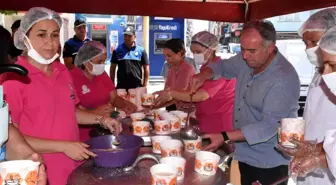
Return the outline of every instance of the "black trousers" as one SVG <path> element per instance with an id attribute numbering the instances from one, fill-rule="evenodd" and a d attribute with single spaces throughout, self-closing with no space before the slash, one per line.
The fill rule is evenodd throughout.
<path id="1" fill-rule="evenodd" d="M 130 89 L 134 89 L 138 87 L 142 87 L 144 86 L 140 83 L 131 84 L 129 83 L 117 83 L 116 89 L 126 89 L 128 91 Z"/>
<path id="2" fill-rule="evenodd" d="M 258 181 L 263 185 L 269 185 L 280 179 L 285 177 L 288 176 L 288 167 L 287 165 L 283 165 L 273 168 L 266 169 L 254 167 L 249 165 L 245 163 L 239 162 L 239 167 L 241 175 L 241 185 L 250 185 L 254 182 Z M 288 181 L 283 182 L 278 185 L 287 185 Z"/>

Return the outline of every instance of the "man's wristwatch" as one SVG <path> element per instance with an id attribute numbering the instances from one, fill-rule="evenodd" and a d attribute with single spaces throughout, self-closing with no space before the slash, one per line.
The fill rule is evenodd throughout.
<path id="1" fill-rule="evenodd" d="M 226 143 L 230 142 L 230 140 L 226 132 L 221 132 L 222 135 L 224 139 L 224 143 Z"/>

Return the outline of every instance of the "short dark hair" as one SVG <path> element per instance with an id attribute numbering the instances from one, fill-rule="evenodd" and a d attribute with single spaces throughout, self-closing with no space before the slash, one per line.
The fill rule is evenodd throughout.
<path id="1" fill-rule="evenodd" d="M 171 39 L 165 42 L 164 47 L 165 48 L 172 50 L 174 53 L 183 52 L 181 53 L 185 52 L 185 48 L 184 41 L 182 39 L 176 38 L 172 38 L 174 39 Z"/>
<path id="2" fill-rule="evenodd" d="M 8 63 L 8 55 L 10 46 L 11 36 L 10 32 L 4 28 L 4 27 L 0 25 L 0 64 L 4 64 Z"/>
<path id="3" fill-rule="evenodd" d="M 21 20 L 17 20 L 12 24 L 11 29 L 18 29 L 20 26 Z"/>
<path id="4" fill-rule="evenodd" d="M 277 39 L 276 31 L 274 26 L 270 21 L 262 20 L 257 20 L 259 21 L 255 21 L 247 22 L 243 27 L 243 31 L 251 28 L 257 30 L 261 36 L 265 41 L 276 43 L 276 37 Z"/>

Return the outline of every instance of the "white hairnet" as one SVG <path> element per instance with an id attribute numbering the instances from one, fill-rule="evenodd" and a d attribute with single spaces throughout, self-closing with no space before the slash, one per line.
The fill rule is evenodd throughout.
<path id="1" fill-rule="evenodd" d="M 77 67 L 78 67 L 87 62 L 88 62 L 101 54 L 106 53 L 106 47 L 98 41 L 89 41 L 87 42 L 86 42 L 82 45 L 77 54 L 74 62 Z"/>
<path id="2" fill-rule="evenodd" d="M 60 29 L 62 25 L 62 19 L 59 15 L 59 14 L 49 9 L 41 7 L 34 7 L 29 10 L 24 16 L 20 24 L 20 25 L 19 29 L 15 32 L 14 42 L 15 46 L 19 49 L 23 50 L 27 49 L 24 43 L 24 38 L 29 30 L 31 29 L 33 25 L 40 21 L 45 20 L 54 20 L 58 25 Z"/>
<path id="3" fill-rule="evenodd" d="M 193 36 L 191 42 L 195 42 L 200 44 L 204 46 L 213 50 L 216 50 L 218 46 L 219 42 L 217 37 L 211 33 L 207 31 L 201 31 Z"/>
<path id="4" fill-rule="evenodd" d="M 326 34 L 322 37 L 320 41 L 319 46 L 322 50 L 330 54 L 335 55 L 336 55 L 336 27 L 332 27 L 334 28 L 329 29 Z"/>
<path id="5" fill-rule="evenodd" d="M 336 25 L 336 8 L 327 8 L 329 9 L 324 9 L 317 12 L 310 16 L 306 22 L 299 28 L 298 33 L 301 37 L 307 31 L 326 31 Z"/>

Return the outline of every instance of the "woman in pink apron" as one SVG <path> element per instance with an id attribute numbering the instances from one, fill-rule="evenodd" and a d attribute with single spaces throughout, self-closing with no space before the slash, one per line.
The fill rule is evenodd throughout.
<path id="1" fill-rule="evenodd" d="M 116 120 L 88 112 L 77 108 L 79 101 L 70 73 L 62 63 L 58 62 L 54 62 L 58 56 L 57 52 L 60 44 L 60 29 L 62 25 L 62 18 L 55 12 L 45 8 L 32 8 L 26 13 L 21 22 L 20 27 L 16 32 L 14 41 L 16 48 L 28 51 L 26 56 L 21 56 L 16 63 L 24 67 L 28 70 L 28 77 L 22 77 L 14 75 L 8 75 L 3 83 L 5 99 L 9 106 L 9 110 L 12 121 L 35 151 L 42 154 L 45 162 L 48 177 L 49 185 L 65 185 L 69 174 L 84 160 L 96 155 L 89 150 L 88 145 L 79 141 L 78 124 L 90 125 L 91 124 L 102 124 L 110 129 L 111 131 L 120 132 L 120 123 Z"/>
<path id="2" fill-rule="evenodd" d="M 79 97 L 81 107 L 95 113 L 102 115 L 110 115 L 114 108 L 115 107 L 122 110 L 127 113 L 134 113 L 137 109 L 136 105 L 118 96 L 114 84 L 105 71 L 105 61 L 107 56 L 106 49 L 104 45 L 97 41 L 88 41 L 80 48 L 77 55 L 75 59 L 75 65 L 76 67 L 71 70 L 70 73 L 73 79 L 75 89 Z M 89 132 L 95 127 L 91 125 L 81 125 L 79 128 L 79 133 L 81 141 L 85 141 L 90 139 Z"/>
<path id="3" fill-rule="evenodd" d="M 200 129 L 204 133 L 215 133 L 232 130 L 232 125 L 235 87 L 235 79 L 229 80 L 222 78 L 215 81 L 206 81 L 203 87 L 193 95 L 193 102 L 196 102 L 196 119 L 198 120 Z M 204 31 L 198 33 L 192 37 L 191 46 L 191 50 L 193 53 L 195 62 L 199 65 L 202 65 L 201 72 L 208 64 L 220 61 L 222 59 L 214 55 L 218 46 L 218 40 L 216 36 L 208 32 Z M 190 99 L 190 92 L 185 89 L 167 89 L 164 91 L 159 93 L 159 97 L 156 99 L 155 104 L 164 104 L 162 103 L 175 100 L 188 102 Z"/>

